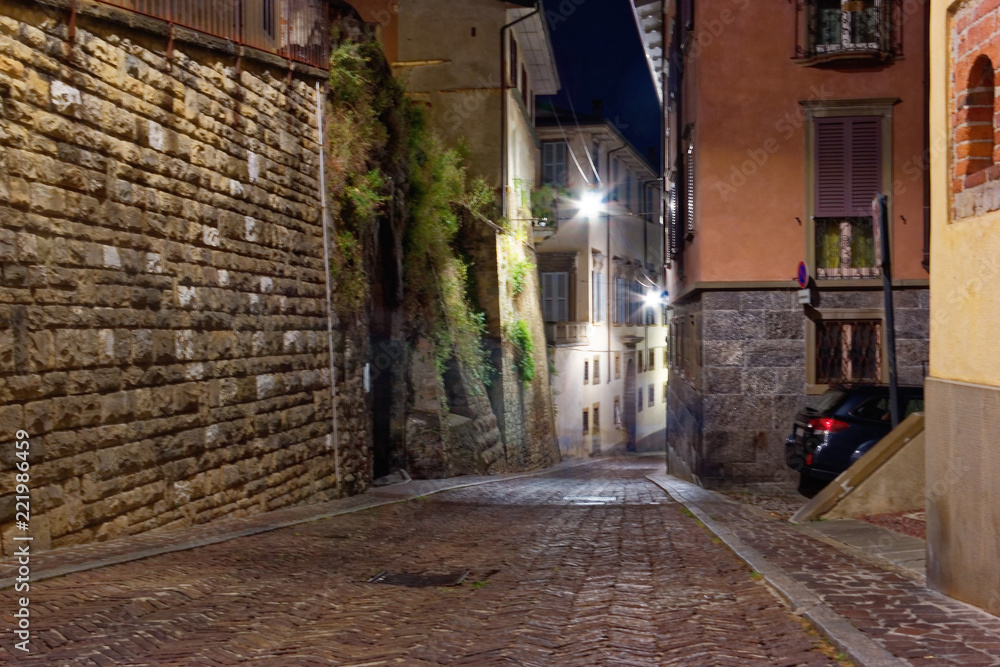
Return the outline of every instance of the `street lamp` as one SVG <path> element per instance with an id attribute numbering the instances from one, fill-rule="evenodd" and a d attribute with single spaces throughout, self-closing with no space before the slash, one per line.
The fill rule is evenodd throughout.
<path id="1" fill-rule="evenodd" d="M 595 190 L 587 190 L 583 195 L 578 203 L 580 215 L 588 219 L 597 217 L 603 210 L 604 206 L 603 197 L 599 191 Z"/>

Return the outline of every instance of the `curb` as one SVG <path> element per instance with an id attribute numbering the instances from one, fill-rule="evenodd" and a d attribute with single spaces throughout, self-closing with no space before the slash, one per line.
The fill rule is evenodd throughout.
<path id="1" fill-rule="evenodd" d="M 822 602 L 821 598 L 768 560 L 759 552 L 745 544 L 736 534 L 713 519 L 692 500 L 684 495 L 688 487 L 706 495 L 711 492 L 670 476 L 646 476 L 649 480 L 664 490 L 677 502 L 685 507 L 740 558 L 755 571 L 761 574 L 766 582 L 788 603 L 793 612 L 806 618 L 827 637 L 833 645 L 862 667 L 887 667 L 908 664 L 894 656 Z"/>
<path id="2" fill-rule="evenodd" d="M 357 503 L 329 510 L 319 510 L 314 514 L 222 533 L 218 535 L 190 539 L 179 543 L 163 545 L 103 558 L 96 556 L 91 560 L 70 565 L 53 567 L 31 572 L 31 581 L 35 582 L 171 553 L 189 550 L 290 527 L 301 524 L 403 502 L 447 491 L 536 476 L 550 472 L 590 464 L 600 459 L 567 459 L 557 464 L 540 470 L 496 476 L 488 479 L 461 482 L 457 481 L 453 484 L 429 490 L 417 491 L 396 497 L 383 498 L 371 493 L 370 501 L 365 502 L 363 497 L 370 494 L 371 488 L 362 494 L 338 499 L 331 502 Z M 11 577 L 0 579 L 0 591 L 14 587 L 17 579 Z M 56 549 L 41 553 L 52 556 Z"/>

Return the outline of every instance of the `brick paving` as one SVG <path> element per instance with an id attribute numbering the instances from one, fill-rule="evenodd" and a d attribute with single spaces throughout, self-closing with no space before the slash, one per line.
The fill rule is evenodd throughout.
<path id="1" fill-rule="evenodd" d="M 671 478 L 666 484 L 686 502 L 701 509 L 716 524 L 733 533 L 746 545 L 760 553 L 772 564 L 814 593 L 830 608 L 907 665 L 1000 665 L 1000 618 L 927 589 L 911 579 L 886 570 L 815 539 L 785 522 L 726 499 L 720 494 L 715 494 Z"/>
<path id="2" fill-rule="evenodd" d="M 633 459 L 556 470 L 545 474 L 455 490 L 182 551 L 53 578 L 32 585 L 33 654 L 26 659 L 11 654 L 9 638 L 0 647 L 0 662 L 33 665 L 216 665 L 246 663 L 266 665 L 826 665 L 832 663 L 783 603 L 734 556 L 644 476 L 656 471 L 658 462 Z M 457 588 L 408 588 L 368 584 L 364 580 L 381 570 L 440 573 L 469 568 L 471 576 Z M 0 590 L 0 609 L 13 609 L 15 593 Z"/>

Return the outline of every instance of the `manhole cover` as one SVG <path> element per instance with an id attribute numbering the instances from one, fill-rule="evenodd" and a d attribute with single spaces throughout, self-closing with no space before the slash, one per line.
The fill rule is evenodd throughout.
<path id="1" fill-rule="evenodd" d="M 618 500 L 617 496 L 565 496 L 562 500 L 581 505 L 591 505 L 612 503 Z"/>
<path id="2" fill-rule="evenodd" d="M 459 586 L 469 574 L 468 570 L 447 574 L 423 574 L 401 573 L 389 571 L 382 571 L 367 580 L 368 583 L 373 583 L 411 587 L 448 587 Z"/>

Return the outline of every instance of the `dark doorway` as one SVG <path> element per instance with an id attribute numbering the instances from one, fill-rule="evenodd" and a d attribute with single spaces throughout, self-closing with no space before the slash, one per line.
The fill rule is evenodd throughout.
<path id="1" fill-rule="evenodd" d="M 623 417 L 626 435 L 626 450 L 632 452 L 636 451 L 636 417 L 637 413 L 636 402 L 636 376 L 634 359 L 630 358 L 627 362 L 625 379 L 624 400 L 624 412 Z"/>

